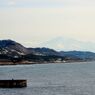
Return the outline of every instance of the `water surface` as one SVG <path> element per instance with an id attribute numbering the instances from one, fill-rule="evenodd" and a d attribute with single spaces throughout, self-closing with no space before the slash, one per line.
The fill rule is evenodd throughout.
<path id="1" fill-rule="evenodd" d="M 27 65 L 23 65 L 5 66 L 0 66 L 0 79 L 13 79 L 11 78 L 18 79 L 27 79 L 28 83 L 28 87 L 27 88 L 23 88 L 3 89 L 0 88 L 0 95 L 95 95 L 95 62 L 86 62 L 82 63 L 74 63 L 58 64 L 39 64 Z"/>

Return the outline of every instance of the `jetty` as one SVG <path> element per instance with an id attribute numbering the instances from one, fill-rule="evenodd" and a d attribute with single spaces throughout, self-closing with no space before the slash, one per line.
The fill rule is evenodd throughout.
<path id="1" fill-rule="evenodd" d="M 0 88 L 20 88 L 27 87 L 27 80 L 17 80 L 11 79 L 13 80 L 0 80 Z"/>

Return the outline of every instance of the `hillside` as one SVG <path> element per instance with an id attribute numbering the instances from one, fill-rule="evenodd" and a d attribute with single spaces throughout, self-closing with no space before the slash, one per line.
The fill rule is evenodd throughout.
<path id="1" fill-rule="evenodd" d="M 90 60 L 95 60 L 95 53 L 87 51 L 60 51 L 60 55 L 63 56 L 65 56 L 66 58 L 66 56 L 74 58 L 79 58 L 85 61 Z"/>
<path id="2" fill-rule="evenodd" d="M 26 63 L 24 62 L 29 63 L 27 62 L 32 63 L 39 63 L 50 62 L 48 63 L 52 62 L 50 63 L 55 62 L 65 62 L 80 61 L 88 61 L 95 60 L 95 53 L 91 52 L 79 51 L 70 51 L 64 52 L 66 51 L 57 51 L 53 49 L 42 47 L 44 48 L 37 47 L 39 48 L 27 48 L 22 45 L 19 43 L 12 40 L 0 40 L 0 62 L 11 62 L 15 63 L 17 62 L 22 63 L 22 62 Z"/>

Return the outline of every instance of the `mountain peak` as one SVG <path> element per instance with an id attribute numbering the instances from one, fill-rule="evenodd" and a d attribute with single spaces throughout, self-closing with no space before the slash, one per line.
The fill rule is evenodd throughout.
<path id="1" fill-rule="evenodd" d="M 0 51 L 1 53 L 3 49 L 3 54 L 15 54 L 13 53 L 18 54 L 27 54 L 28 52 L 28 51 L 24 46 L 20 44 L 15 41 L 9 39 L 7 40 L 0 40 Z M 7 52 L 6 53 L 6 51 L 7 51 Z"/>
<path id="2" fill-rule="evenodd" d="M 56 50 L 61 51 L 65 50 L 63 51 L 74 51 L 72 50 L 81 51 L 90 51 L 95 52 L 95 43 L 84 41 L 71 38 L 65 37 L 57 37 L 55 38 L 54 38 L 40 44 L 40 46 L 44 46 L 55 49 Z"/>
<path id="3" fill-rule="evenodd" d="M 7 40 L 0 40 L 0 46 L 1 48 L 6 47 L 11 45 L 15 45 L 17 43 L 14 41 L 9 39 Z"/>

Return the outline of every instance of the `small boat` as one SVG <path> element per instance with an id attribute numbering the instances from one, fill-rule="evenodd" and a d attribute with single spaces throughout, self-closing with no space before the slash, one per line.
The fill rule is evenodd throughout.
<path id="1" fill-rule="evenodd" d="M 11 79 L 13 80 L 0 80 L 0 88 L 20 88 L 27 87 L 27 80 L 23 80 L 19 79 L 21 80 L 17 80 Z"/>

